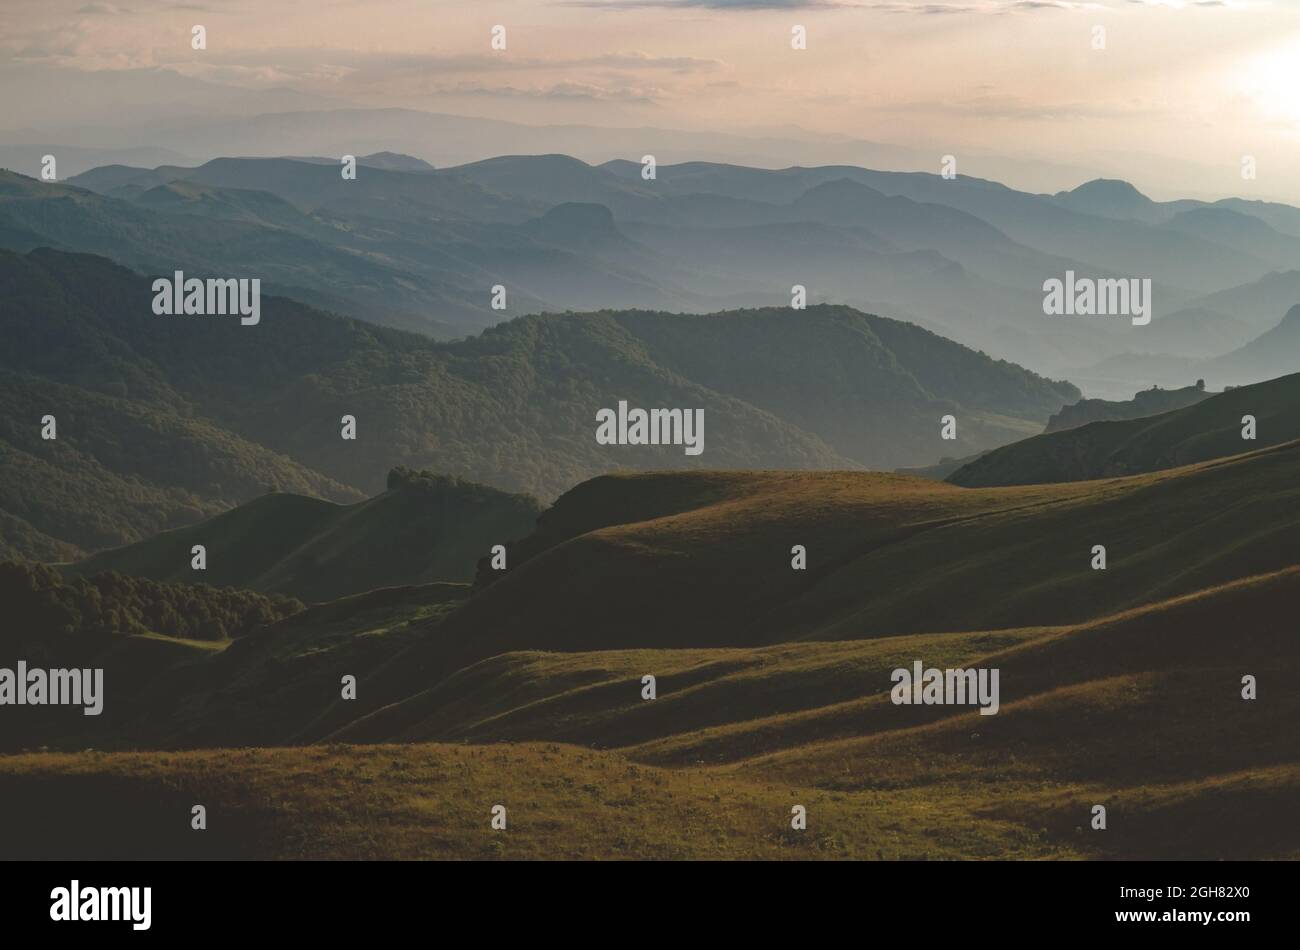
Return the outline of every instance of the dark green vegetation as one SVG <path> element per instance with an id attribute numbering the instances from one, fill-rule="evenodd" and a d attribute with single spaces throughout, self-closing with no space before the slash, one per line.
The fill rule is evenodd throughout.
<path id="1" fill-rule="evenodd" d="M 310 608 L 235 640 L 219 652 L 189 655 L 144 678 L 96 724 L 68 715 L 38 736 L 57 749 L 212 748 L 164 755 L 123 752 L 13 756 L 0 761 L 0 790 L 25 816 L 1 830 L 18 842 L 51 841 L 71 854 L 115 855 L 142 839 L 147 854 L 186 855 L 187 802 L 199 794 L 229 830 L 213 857 L 920 857 L 1297 858 L 1300 842 L 1287 818 L 1300 784 L 1295 682 L 1300 665 L 1290 621 L 1300 579 L 1300 441 L 1129 479 L 970 490 L 910 477 L 864 473 L 712 472 L 607 476 L 579 485 L 542 516 L 534 534 L 510 547 L 509 571 L 482 574 L 471 597 L 451 585 L 385 589 Z M 892 705 L 890 671 L 918 659 L 936 667 L 992 667 L 1001 670 L 1001 711 L 986 718 L 970 707 Z M 61 804 L 80 796 L 122 816 L 119 823 L 86 822 L 81 839 L 53 833 Z M 1092 804 L 1106 803 L 1112 834 L 1088 829 Z M 488 811 L 499 802 L 509 807 L 509 831 L 490 832 Z M 809 807 L 809 831 L 789 830 L 791 805 Z M 1108 570 L 1089 568 L 1094 543 L 1108 545 Z M 808 570 L 790 569 L 791 545 L 807 545 Z M 1260 678 L 1259 700 L 1240 697 L 1242 675 Z M 340 699 L 340 678 L 357 676 L 357 699 Z M 657 676 L 657 699 L 641 699 L 644 675 Z"/>
<path id="2" fill-rule="evenodd" d="M 0 645 L 0 665 L 12 667 L 19 658 L 35 665 L 104 669 L 104 711 L 91 720 L 74 707 L 5 707 L 0 723 L 0 749 L 7 751 L 41 744 L 77 748 L 90 744 L 169 745 L 260 744 L 290 741 L 328 699 L 338 695 L 341 670 L 359 677 L 409 642 L 413 621 L 438 617 L 466 594 L 467 586 L 446 583 L 386 588 L 312 607 L 284 598 L 203 586 L 162 584 L 110 574 L 60 583 L 50 568 L 7 564 L 2 571 L 7 593 L 14 589 L 19 610 Z"/>
<path id="3" fill-rule="evenodd" d="M 180 639 L 220 641 L 236 638 L 303 610 L 302 602 L 280 596 L 265 596 L 245 590 L 218 589 L 206 584 L 165 584 L 112 572 L 100 572 L 87 577 L 66 577 L 46 565 L 12 561 L 0 563 L 0 601 L 6 605 L 5 651 L 24 649 L 42 654 L 42 660 L 57 663 L 80 658 L 69 655 L 87 644 L 98 650 L 119 637 L 153 634 Z"/>
<path id="4" fill-rule="evenodd" d="M 1300 373 L 1262 383 L 1233 389 L 1182 408 L 1144 418 L 1097 422 L 1061 431 L 1050 432 L 986 453 L 947 476 L 951 483 L 968 487 L 1039 484 L 1101 478 L 1150 472 L 1231 455 L 1260 446 L 1271 446 L 1300 438 Z M 1243 417 L 1249 415 L 1256 419 L 1256 441 L 1243 440 Z"/>
<path id="5" fill-rule="evenodd" d="M 738 311 L 704 317 L 632 311 L 523 317 L 462 342 L 445 343 L 319 312 L 284 298 L 264 298 L 260 325 L 242 327 L 236 317 L 154 316 L 150 280 L 100 258 L 39 250 L 25 256 L 0 253 L 0 500 L 7 554 L 65 558 L 151 538 L 158 532 L 194 523 L 273 490 L 347 503 L 384 490 L 386 473 L 398 466 L 425 468 L 548 499 L 590 476 L 619 468 L 850 468 L 924 463 L 949 448 L 965 454 L 1032 434 L 1079 391 L 960 346 L 915 326 L 835 307 Z M 703 408 L 705 454 L 688 457 L 680 446 L 602 446 L 595 444 L 596 412 L 623 399 L 634 407 Z M 940 417 L 951 412 L 960 419 L 957 442 L 940 440 Z M 57 419 L 58 439 L 41 439 L 41 420 L 47 413 Z M 340 438 L 343 415 L 357 418 L 357 440 Z"/>
<path id="6" fill-rule="evenodd" d="M 288 598 L 194 584 L 165 584 L 106 571 L 87 578 L 66 578 L 48 566 L 23 562 L 0 562 L 0 599 L 5 615 L 0 627 L 0 666 L 12 669 L 18 659 L 38 668 L 104 668 L 109 712 L 103 724 L 110 731 L 120 715 L 114 708 L 131 705 L 146 686 L 197 660 L 218 653 L 233 641 L 303 611 L 302 603 Z M 66 732 L 77 738 L 89 723 L 69 721 L 68 712 L 83 719 L 80 707 L 8 706 L 0 717 L 0 749 L 30 746 L 35 735 L 57 742 Z"/>
<path id="7" fill-rule="evenodd" d="M 210 583 L 288 595 L 308 601 L 326 601 L 382 587 L 472 580 L 478 559 L 487 555 L 492 545 L 529 535 L 542 508 L 531 496 L 509 494 L 449 477 L 398 469 L 390 474 L 388 490 L 371 500 L 345 506 L 298 495 L 272 493 L 196 525 L 171 531 L 123 548 L 103 552 L 73 566 L 82 575 L 109 569 L 175 583 L 193 579 L 189 556 L 193 545 L 205 545 L 208 561 L 205 579 Z"/>

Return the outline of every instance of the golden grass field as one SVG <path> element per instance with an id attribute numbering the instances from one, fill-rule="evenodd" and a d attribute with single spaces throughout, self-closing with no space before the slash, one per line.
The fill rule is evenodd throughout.
<path id="1" fill-rule="evenodd" d="M 853 473 L 715 473 L 602 477 L 578 487 L 544 516 L 535 535 L 511 547 L 511 569 L 461 602 L 457 593 L 378 592 L 316 608 L 224 648 L 140 643 L 125 661 L 169 675 L 142 679 L 132 704 L 99 743 L 63 734 L 53 750 L 0 757 L 1 833 L 24 856 L 326 858 L 1122 859 L 1299 857 L 1300 658 L 1294 617 L 1300 594 L 1300 443 L 1133 478 L 1023 488 L 963 489 L 906 476 Z M 934 667 L 993 667 L 1001 670 L 1001 711 L 984 717 L 970 707 L 893 705 L 889 672 L 917 660 Z M 341 672 L 358 675 L 358 699 L 338 698 Z M 790 570 L 790 545 L 808 546 L 809 571 Z M 1109 546 L 1107 571 L 1089 569 L 1091 544 Z M 208 830 L 190 830 L 190 805 L 206 805 Z M 807 830 L 791 829 L 791 806 L 807 807 Z M 489 827 L 494 804 L 507 807 L 507 829 Z M 1242 699 L 1241 679 L 1258 678 L 1258 699 Z M 1089 827 L 1096 804 L 1108 809 L 1105 831 Z M 656 676 L 657 698 L 641 698 L 642 676 Z"/>

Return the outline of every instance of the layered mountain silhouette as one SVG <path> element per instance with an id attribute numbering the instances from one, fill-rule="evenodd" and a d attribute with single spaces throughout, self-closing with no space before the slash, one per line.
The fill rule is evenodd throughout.
<path id="1" fill-rule="evenodd" d="M 1241 347 L 1205 363 L 1204 368 L 1211 377 L 1237 385 L 1262 376 L 1266 378 L 1294 372 L 1297 356 L 1300 352 L 1300 303 L 1289 310 L 1278 325 Z"/>
<path id="2" fill-rule="evenodd" d="M 397 466 L 423 468 L 548 499 L 591 475 L 620 468 L 854 468 L 926 462 L 949 446 L 969 453 L 1038 432 L 1051 413 L 1078 398 L 1078 390 L 968 349 L 915 326 L 838 307 L 741 311 L 699 316 L 633 311 L 543 315 L 518 319 L 463 342 L 443 343 L 315 311 L 288 299 L 267 298 L 259 326 L 244 327 L 237 318 L 154 315 L 150 278 L 98 258 L 39 249 L 24 256 L 0 252 L 1 320 L 8 344 L 0 358 L 0 393 L 5 394 L 2 509 L 34 535 L 16 553 L 44 551 L 61 542 L 86 553 L 148 538 L 159 531 L 193 523 L 274 489 L 346 504 L 383 491 L 388 471 Z M 681 446 L 598 445 L 595 413 L 622 401 L 634 407 L 702 409 L 706 422 L 704 455 L 687 455 Z M 959 418 L 956 441 L 941 440 L 941 418 Z M 357 419 L 357 440 L 340 438 L 344 415 Z M 42 439 L 41 420 L 56 417 L 58 438 Z"/>
<path id="3" fill-rule="evenodd" d="M 0 726 L 0 839 L 18 857 L 425 857 L 1296 858 L 1300 699 L 1282 685 L 1300 676 L 1292 619 L 1300 573 L 1300 210 L 1261 202 L 1153 201 L 1124 181 L 1098 180 L 1053 196 L 1018 192 L 988 181 L 842 167 L 763 169 L 713 163 L 590 165 L 562 155 L 518 155 L 438 169 L 360 137 L 355 181 L 331 157 L 219 159 L 198 166 L 98 167 L 67 183 L 0 175 L 0 594 L 14 616 L 0 627 L 0 670 L 22 662 L 104 670 L 108 700 L 100 717 L 61 707 L 9 707 Z M 1153 279 L 1155 320 L 1045 317 L 1041 284 L 1065 274 Z M 154 277 L 262 278 L 261 320 L 152 313 Z M 891 702 L 892 672 L 914 665 L 1000 672 L 1000 710 Z M 703 411 L 703 450 L 597 442 L 597 412 L 621 406 Z M 181 820 L 194 800 L 221 816 L 222 832 L 198 843 Z M 483 835 L 487 807 L 509 805 L 510 835 Z M 1117 834 L 1088 832 L 1094 802 L 1107 802 Z M 809 806 L 809 829 L 787 830 L 796 804 Z M 1246 676 L 1261 678 L 1260 699 L 1244 699 Z"/>
<path id="4" fill-rule="evenodd" d="M 1094 479 L 1155 471 L 1233 455 L 1257 447 L 1278 445 L 1300 438 L 1300 373 L 1236 389 L 1202 399 L 1196 390 L 1188 398 L 1190 405 L 1152 416 L 1125 419 L 1106 409 L 1110 421 L 1099 421 L 1047 433 L 983 454 L 948 476 L 950 483 L 971 487 L 1038 484 Z M 1255 419 L 1254 438 L 1243 439 L 1246 415 Z"/>
<path id="5" fill-rule="evenodd" d="M 1202 384 L 1173 390 L 1151 389 L 1136 393 L 1133 399 L 1125 401 L 1085 399 L 1064 408 L 1049 419 L 1045 432 L 1053 432 L 1073 428 L 1093 422 L 1144 418 L 1192 405 L 1212 396 Z"/>
<path id="6" fill-rule="evenodd" d="M 660 166 L 648 180 L 640 163 L 613 161 L 596 167 L 564 155 L 513 155 L 438 170 L 407 156 L 378 153 L 358 159 L 358 177 L 344 180 L 337 160 L 326 158 L 218 158 L 195 167 L 98 167 L 59 184 L 6 173 L 0 180 L 0 245 L 23 252 L 42 245 L 102 254 L 140 271 L 211 269 L 262 278 L 268 290 L 367 320 L 449 339 L 523 313 L 632 307 L 701 313 L 785 303 L 794 284 L 806 286 L 811 301 L 843 304 L 920 324 L 965 344 L 1056 376 L 1076 375 L 1102 396 L 1168 382 L 1156 357 L 1215 358 L 1263 331 L 1300 300 L 1246 289 L 1300 270 L 1300 210 L 1262 202 L 1153 202 L 1124 181 L 1096 181 L 1056 196 L 1028 194 L 978 179 L 833 166 L 773 170 L 699 162 Z M 1122 320 L 1048 319 L 1042 314 L 1043 283 L 1069 270 L 1081 276 L 1153 278 L 1156 318 L 1152 326 L 1135 329 Z M 505 311 L 492 309 L 495 285 L 510 292 Z M 1134 353 L 1151 354 L 1143 362 L 1123 362 Z"/>

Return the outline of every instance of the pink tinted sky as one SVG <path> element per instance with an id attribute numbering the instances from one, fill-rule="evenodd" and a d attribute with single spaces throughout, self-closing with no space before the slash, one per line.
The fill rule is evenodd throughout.
<path id="1" fill-rule="evenodd" d="M 176 100 L 167 78 L 175 73 L 229 87 L 296 90 L 306 102 L 405 107 L 541 123 L 643 125 L 737 133 L 806 130 L 957 153 L 965 150 L 1069 163 L 1086 154 L 1125 157 L 1148 183 L 1159 179 L 1162 160 L 1194 167 L 1203 193 L 1247 194 L 1239 171 L 1243 154 L 1258 157 L 1260 193 L 1300 198 L 1300 1 L 1287 0 L 936 0 L 471 0 L 239 0 L 186 3 L 6 0 L 0 18 L 0 85 L 8 73 L 25 94 L 7 103 L 0 128 L 66 127 L 70 122 L 106 122 L 105 104 L 83 95 L 85 72 L 105 70 L 152 79 L 159 104 Z M 153 105 L 147 80 L 115 114 L 123 122 L 147 118 Z M 488 45 L 493 24 L 507 27 L 508 49 L 497 53 Z M 191 25 L 207 27 L 208 50 L 190 50 Z M 791 50 L 791 28 L 806 27 L 807 50 Z M 49 101 L 30 94 L 32 75 L 40 76 Z M 1094 28 L 1106 28 L 1106 49 L 1093 49 Z"/>

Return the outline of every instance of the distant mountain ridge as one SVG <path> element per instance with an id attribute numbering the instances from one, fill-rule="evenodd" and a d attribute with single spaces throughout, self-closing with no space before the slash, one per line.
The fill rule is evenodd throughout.
<path id="1" fill-rule="evenodd" d="M 26 549 L 95 551 L 130 543 L 207 518 L 275 489 L 347 503 L 384 490 L 386 472 L 398 466 L 421 468 L 548 500 L 593 474 L 625 468 L 851 468 L 925 463 L 949 450 L 967 455 L 1038 432 L 1051 414 L 1079 397 L 1077 388 L 990 358 L 914 325 L 831 306 L 727 312 L 703 316 L 636 311 L 551 314 L 515 319 L 462 342 L 444 343 L 315 311 L 287 298 L 265 297 L 261 323 L 253 328 L 222 317 L 158 317 L 151 312 L 151 279 L 96 257 L 40 249 L 23 256 L 0 251 L 0 329 L 9 344 L 1 352 L 0 510 L 23 522 Z M 705 420 L 703 456 L 686 455 L 680 446 L 598 445 L 595 413 L 622 400 L 634 407 L 702 410 Z M 58 439 L 42 440 L 39 420 L 48 412 L 58 417 Z M 339 436 L 345 414 L 358 420 L 355 443 Z M 957 417 L 956 440 L 941 439 L 942 416 Z"/>
<path id="2" fill-rule="evenodd" d="M 1238 383 L 1253 378 L 1275 376 L 1295 372 L 1300 361 L 1300 303 L 1291 308 L 1276 326 L 1238 349 L 1206 362 L 1205 369 L 1213 377 Z"/>
<path id="3" fill-rule="evenodd" d="M 1193 401 L 1190 405 L 1145 418 L 1097 422 L 1050 432 L 983 454 L 951 474 L 946 480 L 958 486 L 975 487 L 1061 483 L 1147 473 L 1244 453 L 1300 439 L 1300 374 L 1293 374 L 1266 382 L 1242 387 Z M 1246 415 L 1255 419 L 1255 439 L 1242 438 Z"/>
<path id="4" fill-rule="evenodd" d="M 1285 309 L 1283 319 L 1258 335 L 1241 332 L 1246 328 L 1240 321 L 1229 321 L 1211 311 L 1198 307 L 1188 309 L 1154 323 L 1149 337 L 1155 349 L 1110 358 L 1070 374 L 1082 381 L 1108 374 L 1133 378 L 1142 377 L 1173 392 L 1191 378 L 1202 378 L 1211 389 L 1246 385 L 1300 371 L 1300 303 Z M 1220 343 L 1215 355 L 1191 356 L 1183 347 L 1194 347 L 1201 352 L 1215 339 Z M 1277 290 L 1264 292 L 1262 283 L 1254 288 L 1243 289 L 1243 294 L 1253 290 L 1270 297 L 1277 296 Z M 1269 284 L 1289 285 L 1288 275 L 1278 274 Z M 1158 349 L 1161 342 L 1171 344 L 1165 352 Z"/>
<path id="5" fill-rule="evenodd" d="M 1141 418 L 1155 415 L 1197 403 L 1210 396 L 1203 386 L 1189 386 L 1181 389 L 1171 390 L 1154 389 L 1137 392 L 1132 400 L 1125 402 L 1094 399 L 1085 399 L 1064 408 L 1050 418 L 1044 431 L 1048 433 L 1073 428 L 1093 422 Z"/>
<path id="6" fill-rule="evenodd" d="M 1273 271 L 1300 270 L 1299 210 L 1256 202 L 1152 202 L 1126 182 L 1098 180 L 1057 196 L 1030 194 L 978 179 L 874 170 L 846 165 L 768 169 L 699 162 L 660 165 L 649 179 L 639 163 L 617 160 L 594 166 L 562 154 L 508 155 L 434 170 L 383 152 L 359 157 L 360 175 L 346 182 L 332 158 L 220 158 L 195 167 L 97 168 L 70 181 L 113 200 L 99 205 L 50 181 L 0 204 L 0 244 L 22 251 L 44 244 L 108 255 L 140 271 L 219 262 L 224 269 L 259 270 L 269 289 L 318 306 L 445 339 L 462 336 L 524 312 L 637 308 L 698 313 L 781 304 L 799 283 L 811 299 L 908 320 L 965 344 L 1057 377 L 1135 352 L 1210 357 L 1240 343 L 1243 322 L 1259 334 L 1268 322 L 1205 298 L 1261 280 Z M 1161 331 L 1138 335 L 1110 323 L 1049 320 L 1042 315 L 1042 282 L 1067 271 L 1098 277 L 1151 277 Z M 1131 391 L 1154 382 L 1143 366 L 1119 362 L 1097 372 L 1105 393 Z M 1175 327 L 1171 317 L 1193 305 L 1202 333 Z M 193 215 L 220 222 L 213 232 L 177 225 Z M 490 289 L 500 284 L 510 292 L 505 311 L 492 309 Z M 592 206 L 583 218 L 571 206 Z"/>

